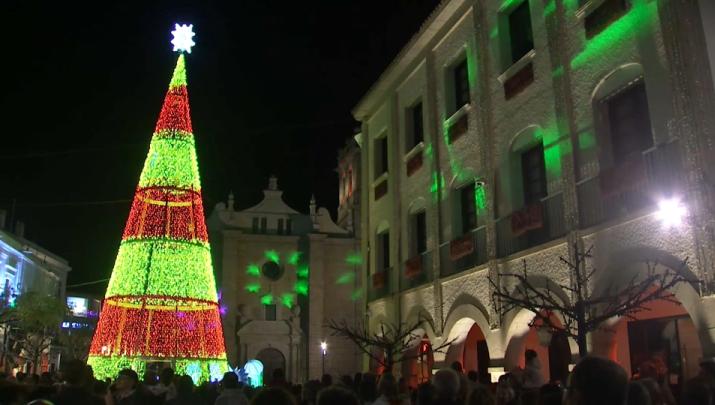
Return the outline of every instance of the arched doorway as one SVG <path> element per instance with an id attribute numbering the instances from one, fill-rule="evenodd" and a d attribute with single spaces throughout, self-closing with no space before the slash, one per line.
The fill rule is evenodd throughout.
<path id="1" fill-rule="evenodd" d="M 264 365 L 263 374 L 263 380 L 264 384 L 270 384 L 273 378 L 273 374 L 276 369 L 282 369 L 284 373 L 286 372 L 284 355 L 278 350 L 274 348 L 264 348 L 257 353 L 256 358 Z"/>
<path id="2" fill-rule="evenodd" d="M 569 366 L 571 362 L 571 349 L 568 337 L 564 332 L 543 327 L 541 321 L 536 318 L 533 312 L 523 309 L 514 318 L 510 326 L 510 336 L 505 355 L 505 370 L 510 371 L 516 368 L 525 368 L 525 354 L 528 349 L 536 352 L 541 366 L 541 372 L 545 381 L 556 382 L 565 382 L 569 372 Z M 551 315 L 550 320 L 555 326 L 560 327 L 561 323 L 557 316 Z"/>
<path id="3" fill-rule="evenodd" d="M 464 344 L 462 360 L 463 368 L 466 372 L 473 370 L 477 371 L 480 382 L 487 384 L 491 383 L 489 376 L 488 370 L 490 362 L 490 358 L 486 339 L 480 327 L 475 322 L 468 331 Z"/>
<path id="4" fill-rule="evenodd" d="M 430 380 L 432 373 L 432 369 L 434 365 L 434 358 L 432 345 L 427 335 L 423 333 L 420 340 L 419 334 L 415 335 L 419 338 L 413 340 L 411 347 L 403 353 L 401 367 L 402 375 L 407 381 L 409 387 L 416 388 L 421 384 Z"/>
<path id="5" fill-rule="evenodd" d="M 594 335 L 593 353 L 608 357 L 617 362 L 632 376 L 636 377 L 640 375 L 649 376 L 653 371 L 663 373 L 665 378 L 676 392 L 683 382 L 696 376 L 699 371 L 699 361 L 702 356 L 702 349 L 695 324 L 684 307 L 677 302 L 675 297 L 670 297 L 672 301 L 666 300 L 653 301 L 648 303 L 645 310 L 635 313 L 631 319 L 623 318 L 615 320 Z"/>

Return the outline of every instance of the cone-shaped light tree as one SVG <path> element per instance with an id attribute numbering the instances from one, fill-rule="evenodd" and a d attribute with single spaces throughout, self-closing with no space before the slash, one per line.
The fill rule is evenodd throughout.
<path id="1" fill-rule="evenodd" d="M 203 207 L 198 167 L 189 109 L 184 53 L 178 59 L 151 142 L 148 155 L 143 168 L 105 297 L 96 331 L 92 341 L 88 361 L 98 378 L 114 377 L 121 368 L 134 368 L 141 376 L 149 363 L 162 362 L 175 368 L 178 373 L 190 375 L 196 383 L 219 378 L 228 368 Z M 188 52 L 191 48 L 176 45 L 187 37 L 192 46 L 190 27 L 176 25 L 174 49 Z"/>

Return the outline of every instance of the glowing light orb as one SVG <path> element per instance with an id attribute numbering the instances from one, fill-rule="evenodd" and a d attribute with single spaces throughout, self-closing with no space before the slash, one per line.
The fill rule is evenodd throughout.
<path id="1" fill-rule="evenodd" d="M 263 374 L 264 366 L 259 360 L 253 359 L 248 361 L 241 370 L 244 371 L 239 374 L 245 374 L 248 379 L 248 383 L 253 387 L 259 387 L 263 385 Z"/>
<path id="2" fill-rule="evenodd" d="M 659 202 L 658 206 L 658 210 L 656 213 L 656 217 L 660 220 L 664 227 L 674 227 L 682 224 L 683 220 L 687 214 L 687 210 L 683 203 L 677 198 L 670 198 Z"/>
<path id="3" fill-rule="evenodd" d="M 195 43 L 192 38 L 196 35 L 193 31 L 193 24 L 186 25 L 186 24 L 178 25 L 180 24 L 175 24 L 175 30 L 171 32 L 173 36 L 173 38 L 171 42 L 174 46 L 173 51 L 186 52 L 190 54 L 191 52 L 191 47 L 195 45 Z"/>

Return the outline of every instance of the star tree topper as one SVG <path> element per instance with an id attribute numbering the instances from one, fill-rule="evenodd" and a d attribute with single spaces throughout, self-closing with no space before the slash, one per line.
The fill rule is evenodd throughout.
<path id="1" fill-rule="evenodd" d="M 175 24 L 175 30 L 171 32 L 173 36 L 173 38 L 171 42 L 174 46 L 173 51 L 175 51 L 191 53 L 191 47 L 195 45 L 195 43 L 192 38 L 195 34 L 193 31 L 193 24 L 185 25 L 187 24 Z"/>

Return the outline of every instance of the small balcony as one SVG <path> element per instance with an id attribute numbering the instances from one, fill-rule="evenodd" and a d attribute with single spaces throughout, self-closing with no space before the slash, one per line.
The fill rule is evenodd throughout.
<path id="1" fill-rule="evenodd" d="M 613 168 L 603 170 L 597 176 L 581 181 L 577 185 L 580 227 L 586 228 L 619 218 L 624 217 L 656 203 L 657 196 L 664 196 L 670 194 L 677 186 L 681 166 L 676 142 L 673 142 L 648 149 L 641 154 Z"/>
<path id="2" fill-rule="evenodd" d="M 374 273 L 370 276 L 368 292 L 368 301 L 372 301 L 378 299 L 383 298 L 387 296 L 391 293 L 390 282 L 391 268 L 386 268 Z"/>
<path id="3" fill-rule="evenodd" d="M 402 271 L 400 275 L 400 291 L 403 291 L 423 285 L 432 281 L 432 251 L 427 251 L 411 258 L 404 262 Z"/>
<path id="4" fill-rule="evenodd" d="M 446 243 L 440 246 L 440 277 L 446 277 L 479 266 L 487 261 L 486 236 L 486 227 L 481 226 L 456 239 Z"/>
<path id="5" fill-rule="evenodd" d="M 527 206 L 504 217 L 500 218 L 496 221 L 497 241 L 497 257 L 505 257 L 518 252 L 556 239 L 566 234 L 566 229 L 564 220 L 563 197 L 562 193 L 544 197 L 538 202 Z"/>

